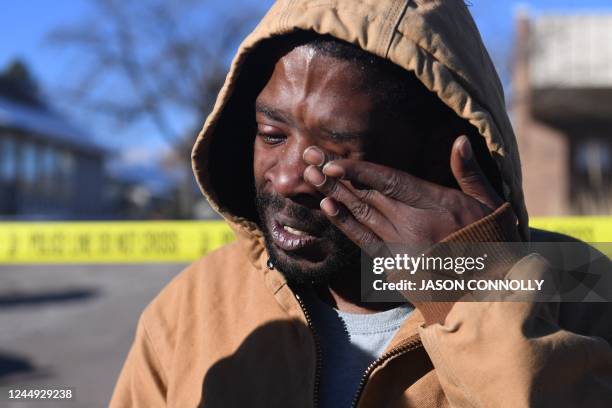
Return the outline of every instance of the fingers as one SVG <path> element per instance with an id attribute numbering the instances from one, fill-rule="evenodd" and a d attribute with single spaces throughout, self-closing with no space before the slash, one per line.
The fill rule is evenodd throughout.
<path id="1" fill-rule="evenodd" d="M 303 160 L 309 164 L 319 167 L 332 160 L 339 159 L 337 158 L 341 157 L 328 151 L 324 151 L 316 146 L 310 146 L 304 150 L 303 155 Z"/>
<path id="2" fill-rule="evenodd" d="M 311 165 L 304 170 L 304 179 L 311 184 L 327 197 L 333 199 L 333 201 L 322 200 L 321 204 L 322 210 L 328 215 L 333 215 L 335 211 L 340 211 L 340 207 L 336 203 L 341 203 L 348 211 L 356 221 L 362 224 L 369 229 L 384 236 L 388 235 L 394 229 L 389 220 L 380 213 L 377 209 L 350 190 L 343 182 L 334 177 L 329 177 L 323 174 L 319 168 L 314 165 Z M 324 203 L 328 206 L 324 209 Z M 332 209 L 333 204 L 337 207 Z"/>
<path id="3" fill-rule="evenodd" d="M 419 207 L 419 203 L 423 197 L 430 197 L 430 190 L 433 190 L 433 184 L 401 171 L 384 166 L 364 161 L 345 160 L 341 159 L 330 162 L 323 167 L 324 174 L 348 180 L 354 185 L 372 189 L 387 197 L 394 199 L 415 207 Z"/>
<path id="4" fill-rule="evenodd" d="M 322 166 L 322 173 L 326 176 L 350 181 L 351 189 L 357 197 L 371 204 L 385 215 L 397 209 L 395 200 L 411 207 L 424 209 L 435 208 L 443 191 L 443 187 L 418 178 L 404 172 L 384 166 L 359 160 L 341 159 L 328 161 L 324 153 L 317 148 L 311 147 L 305 153 L 304 157 L 307 162 L 313 165 Z M 314 151 L 319 151 L 315 156 Z"/>
<path id="5" fill-rule="evenodd" d="M 472 197 L 491 209 L 497 209 L 503 202 L 492 187 L 487 178 L 482 171 L 474 155 L 470 142 L 466 136 L 460 136 L 455 141 L 452 147 L 451 156 L 451 170 L 461 189 L 465 194 Z"/>
<path id="6" fill-rule="evenodd" d="M 386 248 L 384 242 L 370 229 L 363 224 L 357 221 L 347 209 L 341 204 L 336 201 L 333 198 L 327 197 L 322 200 L 320 205 L 322 210 L 327 216 L 330 221 L 352 241 L 357 245 L 370 257 L 382 256 Z"/>
<path id="7" fill-rule="evenodd" d="M 318 166 L 322 166 L 326 161 L 326 157 L 324 152 L 313 146 L 311 146 L 304 150 L 303 155 L 303 160 L 312 165 Z"/>
<path id="8" fill-rule="evenodd" d="M 320 167 L 325 161 L 325 155 L 319 148 L 311 147 L 304 152 L 304 160 L 312 164 L 304 170 L 304 179 L 315 187 L 319 191 L 326 196 L 320 203 L 320 207 L 330 220 L 334 224 L 348 237 L 370 255 L 378 253 L 384 246 L 384 241 L 393 241 L 398 239 L 395 228 L 391 222 L 364 198 L 365 193 L 357 191 L 350 187 L 344 182 L 335 177 L 323 174 Z"/>

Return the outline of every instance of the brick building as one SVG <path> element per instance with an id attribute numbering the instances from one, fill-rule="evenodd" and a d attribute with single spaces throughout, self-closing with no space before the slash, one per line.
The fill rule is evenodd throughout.
<path id="1" fill-rule="evenodd" d="M 612 15 L 549 15 L 531 19 L 524 13 L 517 16 L 516 39 L 513 71 L 511 111 L 522 160 L 527 207 L 531 215 L 612 214 Z"/>

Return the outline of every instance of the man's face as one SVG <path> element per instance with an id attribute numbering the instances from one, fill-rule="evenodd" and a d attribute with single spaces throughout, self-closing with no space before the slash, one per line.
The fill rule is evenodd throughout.
<path id="1" fill-rule="evenodd" d="M 327 280 L 337 274 L 351 270 L 358 274 L 360 254 L 358 248 L 326 219 L 319 206 L 323 196 L 303 179 L 303 172 L 307 166 L 302 157 L 305 148 L 316 145 L 330 157 L 365 159 L 409 171 L 418 153 L 418 144 L 421 138 L 399 133 L 411 132 L 396 116 L 385 115 L 373 93 L 368 91 L 372 86 L 365 74 L 354 63 L 318 54 L 306 45 L 294 49 L 278 60 L 269 80 L 256 99 L 257 134 L 254 145 L 254 172 L 256 187 L 258 212 L 268 251 L 275 265 L 290 281 L 301 282 Z"/>

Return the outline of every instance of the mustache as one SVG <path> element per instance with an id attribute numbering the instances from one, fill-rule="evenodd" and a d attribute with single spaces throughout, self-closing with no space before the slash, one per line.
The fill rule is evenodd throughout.
<path id="1" fill-rule="evenodd" d="M 289 217 L 312 226 L 316 230 L 322 231 L 330 228 L 332 225 L 326 217 L 322 213 L 317 214 L 314 210 L 304 206 L 270 193 L 264 192 L 258 192 L 256 195 L 256 204 L 259 215 L 261 219 L 267 211 L 277 213 L 282 211 Z"/>

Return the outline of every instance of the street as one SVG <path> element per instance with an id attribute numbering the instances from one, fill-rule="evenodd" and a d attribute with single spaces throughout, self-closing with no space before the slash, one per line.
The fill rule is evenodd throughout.
<path id="1" fill-rule="evenodd" d="M 54 265 L 18 266 L 0 265 L 0 403 L 0 407 L 106 407 L 118 374 L 131 343 L 138 318 L 142 310 L 167 282 L 185 266 L 176 264 L 157 264 L 153 265 Z M 37 388 L 71 388 L 75 396 L 69 401 L 9 401 L 7 389 L 20 387 Z"/>

